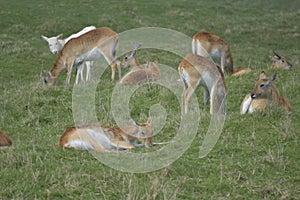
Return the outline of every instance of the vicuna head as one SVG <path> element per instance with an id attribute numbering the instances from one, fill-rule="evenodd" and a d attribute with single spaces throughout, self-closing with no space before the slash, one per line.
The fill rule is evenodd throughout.
<path id="1" fill-rule="evenodd" d="M 62 49 L 64 45 L 64 41 L 62 40 L 63 34 L 61 34 L 57 35 L 58 36 L 48 38 L 48 37 L 41 35 L 42 39 L 43 39 L 48 42 L 48 45 L 50 50 L 52 54 L 59 54 Z"/>
<path id="2" fill-rule="evenodd" d="M 287 70 L 290 70 L 292 68 L 292 64 L 290 64 L 288 60 L 284 57 L 279 54 L 279 53 L 275 51 L 273 52 L 274 54 L 272 58 L 271 58 L 273 62 L 271 66 L 269 67 L 273 69 L 274 68 L 279 68 Z"/>
<path id="3" fill-rule="evenodd" d="M 52 75 L 50 71 L 44 71 L 45 75 L 44 79 L 44 83 L 49 86 L 52 86 L 56 84 L 56 82 L 57 78 L 56 78 Z"/>
<path id="4" fill-rule="evenodd" d="M 276 74 L 274 74 L 268 78 L 266 76 L 264 70 L 260 75 L 260 79 L 257 81 L 251 94 L 251 98 L 254 99 L 265 99 L 269 102 L 273 104 L 278 106 L 282 106 L 289 110 L 291 109 L 291 106 L 287 100 L 280 94 L 278 90 L 273 84 L 273 82 L 276 78 Z"/>
<path id="5" fill-rule="evenodd" d="M 254 99 L 264 98 L 268 98 L 271 96 L 272 92 L 272 91 L 275 88 L 272 83 L 276 78 L 276 73 L 274 73 L 271 77 L 267 78 L 265 73 L 266 72 L 262 71 L 259 79 L 256 83 L 253 91 L 251 94 L 251 98 Z"/>
<path id="6" fill-rule="evenodd" d="M 136 122 L 132 120 L 132 124 L 137 128 L 137 132 L 133 136 L 137 138 L 141 143 L 147 147 L 152 146 L 152 137 L 153 133 L 152 124 L 152 118 L 150 115 L 146 123 L 136 123 Z"/>
<path id="7" fill-rule="evenodd" d="M 140 63 L 136 60 L 137 50 L 142 46 L 139 44 L 137 45 L 135 45 L 131 53 L 131 54 L 126 55 L 123 59 L 121 63 L 121 67 L 123 68 L 134 67 L 132 68 L 139 67 L 140 67 Z"/>

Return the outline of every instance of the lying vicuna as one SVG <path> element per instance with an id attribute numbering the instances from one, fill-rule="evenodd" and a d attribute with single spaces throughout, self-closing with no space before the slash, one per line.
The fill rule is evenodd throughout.
<path id="1" fill-rule="evenodd" d="M 214 34 L 205 32 L 199 32 L 193 36 L 192 43 L 192 53 L 198 55 L 205 57 L 209 57 L 209 56 L 216 59 L 218 64 L 219 63 L 223 73 L 232 73 L 233 71 L 233 61 L 229 45 L 226 40 Z"/>
<path id="2" fill-rule="evenodd" d="M 121 63 L 121 67 L 124 68 L 129 68 L 130 70 L 141 69 L 143 68 L 140 63 L 141 62 L 138 62 L 136 58 L 137 52 L 137 50 L 142 46 L 140 45 L 135 45 L 132 51 L 129 55 L 124 56 L 124 57 Z"/>
<path id="3" fill-rule="evenodd" d="M 292 68 L 292 64 L 290 64 L 288 60 L 284 57 L 279 54 L 278 52 L 274 51 L 273 50 L 274 55 L 271 57 L 272 61 L 272 65 L 268 68 L 272 69 L 276 68 L 290 70 Z M 229 75 L 231 76 L 236 76 L 244 74 L 249 72 L 255 70 L 254 68 L 240 68 L 234 71 L 234 72 Z"/>
<path id="4" fill-rule="evenodd" d="M 260 74 L 260 76 L 259 80 L 255 83 L 255 85 L 253 91 L 251 94 L 247 94 L 242 103 L 240 107 L 240 112 L 241 114 L 252 113 L 265 108 L 270 104 L 283 107 L 288 110 L 291 110 L 291 106 L 288 101 L 288 100 L 283 97 L 279 92 L 277 88 L 273 85 L 273 81 L 275 80 L 277 74 L 273 74 L 271 77 L 267 78 L 264 71 Z"/>
<path id="5" fill-rule="evenodd" d="M 137 50 L 140 46 L 141 45 L 136 45 L 138 46 L 135 46 L 131 54 L 130 55 L 126 55 L 121 63 L 122 68 L 128 67 L 132 68 L 130 72 L 129 72 L 121 79 L 120 84 L 125 85 L 133 85 L 146 83 L 150 82 L 154 82 L 160 79 L 160 70 L 157 65 L 158 61 L 154 61 L 152 62 L 148 61 L 144 67 L 140 65 L 136 58 Z"/>
<path id="6" fill-rule="evenodd" d="M 160 70 L 157 65 L 158 62 L 156 61 L 148 61 L 145 66 L 139 69 L 136 69 L 129 72 L 121 79 L 120 84 L 125 85 L 132 85 L 141 84 L 145 83 L 154 82 L 160 79 Z"/>
<path id="7" fill-rule="evenodd" d="M 78 66 L 83 65 L 83 62 L 90 61 L 94 61 L 104 57 L 107 62 L 111 65 L 112 73 L 111 77 L 111 81 L 114 81 L 115 73 L 117 66 L 115 56 L 119 38 L 118 34 L 109 28 L 105 27 L 101 27 L 90 31 L 76 38 L 74 38 L 67 42 L 58 57 L 54 65 L 51 69 L 47 74 L 44 80 L 47 85 L 55 85 L 57 79 L 63 70 L 67 70 L 66 85 L 69 85 L 71 75 L 73 68 Z M 121 77 L 121 69 L 119 65 L 118 66 L 119 80 Z"/>
<path id="8" fill-rule="evenodd" d="M 193 54 L 189 54 L 180 63 L 178 68 L 181 81 L 183 82 L 184 88 L 182 96 L 182 104 L 183 114 L 186 114 L 188 110 L 188 102 L 197 87 L 200 85 L 204 88 L 204 106 L 206 107 L 207 102 L 210 95 L 210 115 L 215 113 L 220 114 L 226 114 L 226 103 L 227 91 L 223 73 L 212 61 L 204 57 Z"/>
<path id="9" fill-rule="evenodd" d="M 270 67 L 271 69 L 278 68 L 282 69 L 289 70 L 292 68 L 292 64 L 290 64 L 288 60 L 284 57 L 279 54 L 278 52 L 274 51 L 273 52 L 274 54 L 272 58 L 273 63 L 272 64 Z"/>
<path id="10" fill-rule="evenodd" d="M 66 43 L 73 38 L 76 38 L 81 35 L 92 30 L 96 29 L 96 27 L 94 26 L 89 26 L 82 29 L 82 30 L 77 33 L 73 34 L 67 38 L 63 39 L 62 40 L 63 34 L 60 34 L 56 36 L 52 37 L 47 37 L 43 35 L 41 35 L 42 39 L 43 39 L 48 43 L 49 49 L 50 50 L 52 54 L 59 54 L 63 48 Z M 87 70 L 86 77 L 86 81 L 89 80 L 90 76 L 90 70 L 92 66 L 93 62 L 91 61 L 90 61 L 85 62 L 85 63 Z M 76 79 L 75 83 L 78 84 L 78 83 L 79 75 L 82 81 L 83 79 L 83 72 L 84 68 L 82 64 L 82 67 L 78 68 L 77 70 Z"/>
<path id="11" fill-rule="evenodd" d="M 8 135 L 7 135 L 4 133 L 0 131 L 0 147 L 2 147 L 11 146 L 12 144 L 12 142 Z"/>
<path id="12" fill-rule="evenodd" d="M 96 126 L 74 127 L 68 128 L 61 137 L 59 141 L 59 145 L 64 148 L 73 148 L 83 150 L 103 151 L 107 151 L 122 150 L 131 149 L 138 146 L 144 146 L 148 147 L 152 145 L 152 136 L 153 132 L 152 127 L 152 119 L 153 118 L 149 117 L 147 122 L 142 124 L 138 124 L 133 121 L 133 125 L 120 127 Z M 141 144 L 136 143 L 137 140 L 141 142 Z"/>

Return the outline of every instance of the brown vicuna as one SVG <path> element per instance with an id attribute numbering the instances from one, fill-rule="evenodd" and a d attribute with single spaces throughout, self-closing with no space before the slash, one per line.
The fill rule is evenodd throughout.
<path id="1" fill-rule="evenodd" d="M 133 70 L 129 72 L 121 79 L 120 84 L 125 85 L 134 85 L 152 82 L 154 82 L 160 79 L 160 70 L 157 65 L 157 61 L 148 61 L 145 66 L 145 67 L 140 68 L 136 68 Z"/>
<path id="2" fill-rule="evenodd" d="M 134 48 L 130 54 L 125 56 L 122 61 L 121 63 L 121 67 L 124 68 L 130 68 L 130 70 L 141 69 L 143 68 L 139 62 L 138 62 L 136 58 L 137 52 L 137 51 L 140 47 L 142 45 L 135 45 Z"/>
<path id="3" fill-rule="evenodd" d="M 13 145 L 12 144 L 12 142 L 8 135 L 7 135 L 4 133 L 0 131 L 0 147 L 5 147 Z"/>
<path id="4" fill-rule="evenodd" d="M 292 64 L 290 64 L 288 60 L 284 57 L 279 54 L 278 52 L 274 51 L 273 52 L 274 54 L 272 58 L 273 63 L 272 64 L 270 67 L 271 69 L 278 68 L 282 69 L 289 70 L 292 68 Z"/>
<path id="5" fill-rule="evenodd" d="M 282 69 L 289 70 L 292 68 L 292 64 L 290 64 L 288 60 L 284 57 L 279 54 L 278 52 L 274 51 L 273 50 L 274 55 L 272 57 L 272 64 L 269 68 L 273 69 L 276 68 Z M 252 71 L 256 69 L 252 68 L 239 68 L 234 71 L 235 72 L 230 73 L 230 76 L 236 76 L 244 74 Z"/>
<path id="6" fill-rule="evenodd" d="M 286 99 L 279 93 L 278 89 L 274 86 L 273 82 L 276 78 L 276 74 L 273 74 L 271 77 L 267 78 L 264 71 L 262 72 L 261 72 L 259 80 L 256 82 L 252 93 L 251 94 L 247 94 L 242 103 L 240 107 L 240 112 L 241 114 L 252 113 L 265 108 L 270 104 L 283 107 L 288 110 L 291 110 L 291 106 L 287 99 Z"/>
<path id="7" fill-rule="evenodd" d="M 220 68 L 215 65 L 212 61 L 204 57 L 193 54 L 189 54 L 183 59 L 179 65 L 179 74 L 184 86 L 182 97 L 182 103 L 183 114 L 186 114 L 188 110 L 188 102 L 191 96 L 194 92 L 196 88 L 200 85 L 204 88 L 204 107 L 207 103 L 210 96 L 210 114 L 216 113 L 226 115 L 226 104 L 227 90 L 223 74 Z"/>
<path id="8" fill-rule="evenodd" d="M 233 61 L 229 45 L 226 40 L 214 34 L 205 32 L 199 32 L 193 36 L 192 43 L 192 53 L 198 55 L 205 57 L 207 57 L 211 56 L 211 57 L 216 59 L 221 68 L 223 73 L 225 73 L 225 72 L 229 74 L 233 72 Z"/>
<path id="9" fill-rule="evenodd" d="M 81 150 L 105 151 L 124 150 L 133 148 L 139 146 L 145 146 L 147 147 L 152 146 L 152 136 L 153 132 L 152 127 L 152 119 L 153 118 L 149 117 L 146 123 L 138 124 L 133 121 L 133 125 L 120 127 L 96 126 L 72 127 L 67 129 L 61 137 L 59 141 L 59 146 L 66 148 L 73 148 Z M 141 142 L 141 144 L 136 143 L 137 140 Z"/>
<path id="10" fill-rule="evenodd" d="M 111 77 L 111 81 L 114 81 L 115 74 L 116 68 L 118 67 L 119 79 L 121 78 L 121 69 L 119 65 L 117 66 L 116 60 L 115 58 L 116 50 L 118 44 L 119 38 L 118 34 L 109 28 L 105 27 L 101 27 L 90 31 L 76 38 L 69 40 L 65 45 L 59 55 L 54 65 L 51 69 L 47 74 L 44 81 L 47 85 L 55 85 L 56 82 L 63 70 L 67 70 L 66 85 L 69 85 L 71 75 L 74 67 L 82 67 L 83 63 L 87 61 L 94 61 L 104 57 L 107 62 L 111 65 L 112 73 Z"/>

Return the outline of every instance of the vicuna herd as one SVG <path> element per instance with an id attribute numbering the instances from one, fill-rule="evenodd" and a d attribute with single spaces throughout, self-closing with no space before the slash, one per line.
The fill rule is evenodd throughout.
<path id="1" fill-rule="evenodd" d="M 121 62 L 116 59 L 116 51 L 118 46 L 119 38 L 118 34 L 111 29 L 106 27 L 97 28 L 93 26 L 89 26 L 63 40 L 61 34 L 55 37 L 50 37 L 42 36 L 48 43 L 50 51 L 58 56 L 51 70 L 47 72 L 44 81 L 47 85 L 55 85 L 60 74 L 66 69 L 67 75 L 65 85 L 69 85 L 72 72 L 75 68 L 77 71 L 75 84 L 79 83 L 79 76 L 83 81 L 83 73 L 84 65 L 87 65 L 86 82 L 90 79 L 91 74 L 90 70 L 93 62 L 101 58 L 105 59 L 111 67 L 111 82 L 115 80 L 116 69 L 118 69 L 118 76 L 120 84 L 125 85 L 134 85 L 157 81 L 162 77 L 158 65 L 158 61 L 148 61 L 145 65 L 141 65 L 136 58 L 140 45 L 135 46 L 131 53 L 125 56 Z M 204 108 L 209 100 L 210 103 L 210 115 L 226 115 L 227 94 L 227 89 L 224 77 L 224 73 L 230 76 L 237 76 L 256 70 L 252 68 L 244 68 L 234 69 L 233 61 L 229 45 L 226 40 L 214 34 L 203 32 L 197 32 L 192 39 L 192 54 L 186 55 L 180 63 L 178 69 L 180 79 L 183 86 L 182 101 L 182 115 L 188 113 L 188 102 L 198 86 L 202 86 L 204 95 Z M 146 122 L 141 124 L 132 121 L 130 125 L 121 127 L 93 126 L 72 127 L 67 129 L 61 137 L 58 144 L 64 148 L 72 148 L 84 150 L 105 151 L 117 151 L 130 149 L 143 146 L 148 147 L 153 145 L 163 143 L 153 143 L 152 117 L 150 116 Z M 275 73 L 268 78 L 263 70 L 251 93 L 246 95 L 240 106 L 240 114 L 253 113 L 263 109 L 270 105 L 282 107 L 287 110 L 291 110 L 291 106 L 287 99 L 281 94 L 274 84 L 276 77 Z M 290 70 L 292 66 L 286 58 L 274 51 L 272 59 L 272 65 L 268 68 L 272 69 L 277 68 Z M 8 135 L 0 131 L 0 147 L 8 147 L 12 145 L 12 142 Z M 121 73 L 121 68 L 130 68 L 131 70 L 122 78 Z M 216 60 L 217 64 L 212 61 Z"/>

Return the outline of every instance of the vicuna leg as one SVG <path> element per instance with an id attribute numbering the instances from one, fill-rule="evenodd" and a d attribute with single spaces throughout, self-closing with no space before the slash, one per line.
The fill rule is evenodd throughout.
<path id="1" fill-rule="evenodd" d="M 183 101 L 182 99 L 183 105 L 182 104 L 183 110 L 183 114 L 186 114 L 188 109 L 188 102 L 190 98 L 194 91 L 194 90 L 195 89 L 190 86 L 186 87 L 188 88 L 185 87 L 183 93 Z"/>
<path id="2" fill-rule="evenodd" d="M 205 87 L 203 93 L 204 107 L 205 112 L 206 110 L 207 103 L 209 99 L 209 92 Z"/>
<path id="3" fill-rule="evenodd" d="M 86 74 L 86 81 L 88 81 L 90 79 L 91 75 L 91 71 L 90 71 L 93 64 L 93 61 L 87 61 L 86 63 L 85 61 L 86 69 L 87 69 Z"/>
<path id="4" fill-rule="evenodd" d="M 73 61 L 71 62 L 69 61 L 67 67 L 68 65 L 67 69 L 69 69 L 67 73 L 66 81 L 65 86 L 68 86 L 69 85 L 71 76 L 73 69 L 74 62 L 73 62 L 75 60 L 74 59 L 70 59 L 70 60 L 74 60 Z"/>
<path id="5" fill-rule="evenodd" d="M 78 65 L 77 70 L 76 78 L 75 83 L 77 85 L 79 81 L 79 75 L 81 78 L 81 80 L 83 80 L 83 76 L 84 64 L 82 63 Z"/>

